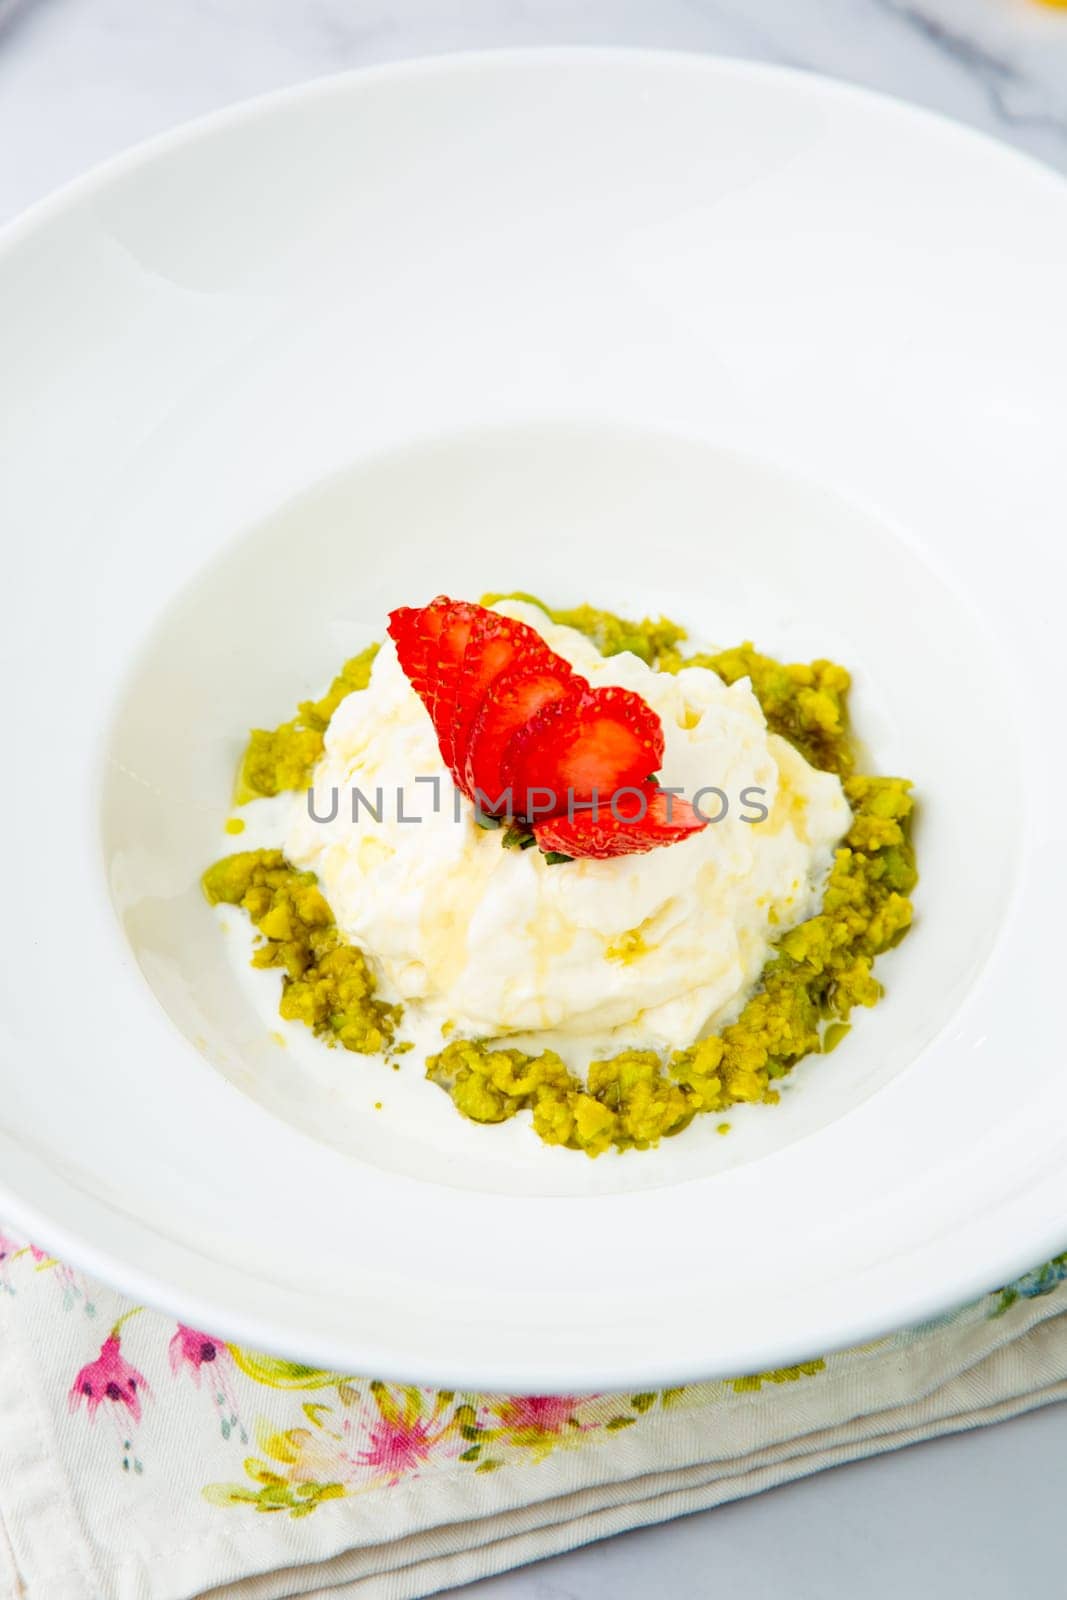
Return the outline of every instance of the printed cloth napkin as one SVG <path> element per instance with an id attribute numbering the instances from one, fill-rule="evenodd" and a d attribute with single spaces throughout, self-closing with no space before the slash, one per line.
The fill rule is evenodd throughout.
<path id="1" fill-rule="evenodd" d="M 780 1370 L 669 1390 L 630 1394 L 519 1396 L 434 1391 L 323 1371 L 238 1348 L 128 1301 L 0 1230 L 0 1595 L 5 1600 L 280 1600 L 284 1597 L 342 1596 L 360 1600 L 411 1600 L 621 1531 L 744 1496 L 819 1469 L 944 1433 L 996 1421 L 1067 1396 L 1067 1253 L 964 1309 L 866 1346 Z"/>

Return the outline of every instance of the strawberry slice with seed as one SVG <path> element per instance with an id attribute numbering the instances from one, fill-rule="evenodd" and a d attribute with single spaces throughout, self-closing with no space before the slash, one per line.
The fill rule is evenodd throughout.
<path id="1" fill-rule="evenodd" d="M 505 812 L 513 807 L 493 805 L 507 790 L 502 763 L 504 754 L 513 736 L 528 724 L 541 709 L 571 695 L 574 678 L 569 663 L 545 649 L 546 661 L 521 659 L 493 680 L 472 726 L 467 746 L 465 776 L 469 794 L 476 794 L 484 810 Z"/>
<path id="2" fill-rule="evenodd" d="M 457 685 L 452 740 L 453 759 L 452 770 L 457 786 L 469 795 L 473 794 L 467 778 L 467 762 L 470 737 L 485 701 L 495 681 L 506 672 L 519 667 L 569 670 L 566 664 L 550 650 L 538 633 L 527 625 L 478 606 L 478 614 L 470 631 Z"/>
<path id="3" fill-rule="evenodd" d="M 389 614 L 388 631 L 395 644 L 399 661 L 413 688 L 429 709 L 430 675 L 436 668 L 437 642 L 451 602 L 442 594 L 425 607 L 400 607 Z"/>
<path id="4" fill-rule="evenodd" d="M 454 748 L 455 719 L 458 689 L 467 646 L 474 625 L 482 608 L 466 602 L 450 602 L 436 644 L 436 668 L 430 671 L 430 699 L 427 706 L 436 730 L 442 758 L 455 777 L 457 769 Z"/>
<path id="5" fill-rule="evenodd" d="M 534 826 L 534 833 L 541 850 L 554 856 L 601 859 L 643 853 L 693 837 L 707 825 L 688 802 L 652 784 L 644 784 L 640 794 L 617 795 L 614 809 L 602 802 L 595 808 L 575 809 L 572 819 L 565 815 L 548 818 Z"/>
<path id="6" fill-rule="evenodd" d="M 596 798 L 606 805 L 617 789 L 645 786 L 650 774 L 658 770 L 663 759 L 664 741 L 661 719 L 638 693 L 616 686 L 594 688 L 575 674 L 576 693 L 542 707 L 525 730 L 520 730 L 507 745 L 501 763 L 504 779 L 511 784 L 519 813 L 541 815 L 567 811 L 569 804 L 585 804 Z"/>
<path id="7" fill-rule="evenodd" d="M 401 607 L 390 614 L 389 631 L 395 642 L 400 665 L 431 716 L 441 753 L 459 789 L 471 796 L 466 774 L 466 749 L 468 736 L 495 677 L 521 662 L 570 672 L 566 662 L 549 650 L 535 629 L 477 605 L 440 596 L 422 608 Z"/>

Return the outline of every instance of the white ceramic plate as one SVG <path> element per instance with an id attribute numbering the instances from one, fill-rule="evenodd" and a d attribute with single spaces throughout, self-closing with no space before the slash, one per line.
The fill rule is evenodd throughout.
<path id="1" fill-rule="evenodd" d="M 0 975 L 0 1212 L 70 1259 L 218 1334 L 332 1368 L 483 1388 L 603 1389 L 768 1368 L 887 1330 L 1005 1280 L 1067 1241 L 1067 1078 L 1061 1060 L 1064 745 L 1061 723 L 1067 341 L 1067 189 L 1047 171 L 956 127 L 870 95 L 779 70 L 688 57 L 554 52 L 417 63 L 311 85 L 225 114 L 151 145 L 68 189 L 8 231 L 0 249 L 4 582 L 3 960 Z M 779 1107 L 740 1114 L 729 1139 L 697 1125 L 656 1152 L 599 1159 L 543 1148 L 521 1121 L 495 1130 L 464 1123 L 413 1064 L 404 1074 L 300 1040 L 270 1042 L 271 1006 L 197 893 L 199 869 L 221 851 L 230 777 L 245 728 L 279 720 L 406 601 L 515 585 L 564 601 L 668 610 L 723 643 L 748 636 L 790 656 L 835 655 L 856 669 L 856 717 L 879 769 L 912 775 L 922 795 L 917 928 L 881 967 L 890 994 L 831 1057 L 802 1066 Z"/>

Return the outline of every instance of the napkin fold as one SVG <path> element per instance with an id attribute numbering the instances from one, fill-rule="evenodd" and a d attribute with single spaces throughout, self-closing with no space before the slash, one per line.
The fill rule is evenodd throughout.
<path id="1" fill-rule="evenodd" d="M 619 1395 L 514 1396 L 435 1391 L 323 1371 L 245 1350 L 141 1308 L 0 1229 L 0 1597 L 9 1600 L 255 1600 L 331 1596 L 362 1600 L 412 1600 L 619 1532 L 732 1500 L 828 1467 L 942 1434 L 995 1422 L 1067 1396 L 1067 1253 L 957 1312 L 864 1346 L 780 1370 L 680 1388 Z"/>

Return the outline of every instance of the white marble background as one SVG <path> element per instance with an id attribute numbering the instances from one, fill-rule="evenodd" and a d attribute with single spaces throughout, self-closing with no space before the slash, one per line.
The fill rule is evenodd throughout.
<path id="1" fill-rule="evenodd" d="M 1067 172 L 1067 10 L 1045 10 L 1031 0 L 0 0 L 0 222 L 83 169 L 144 137 L 233 100 L 316 75 L 399 57 L 469 48 L 556 44 L 628 44 L 727 53 L 815 69 L 909 98 L 1000 136 Z M 1067 1406 L 825 1474 L 753 1500 L 615 1539 L 462 1592 L 473 1600 L 672 1600 L 901 1600 L 1020 1600 L 1067 1593 L 1057 1531 L 1062 1524 L 1062 1465 L 1067 1456 Z"/>

